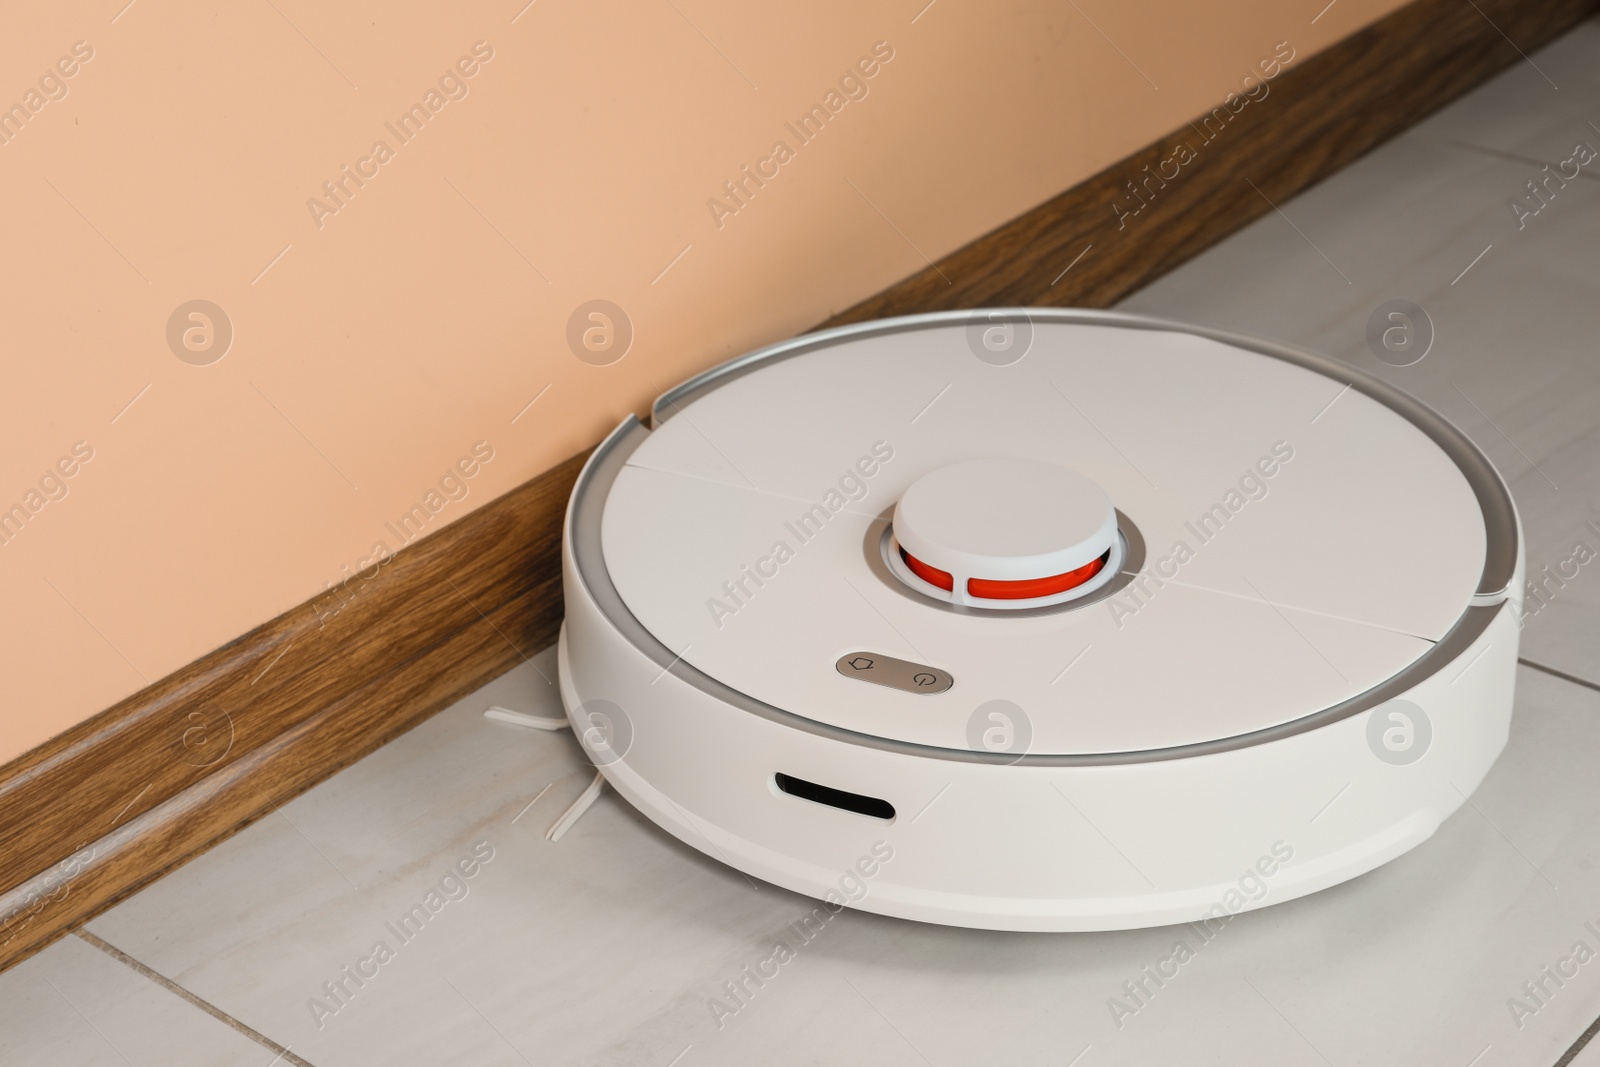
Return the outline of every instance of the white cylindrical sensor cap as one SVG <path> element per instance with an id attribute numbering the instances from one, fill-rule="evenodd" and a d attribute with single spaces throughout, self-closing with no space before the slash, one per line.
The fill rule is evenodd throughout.
<path id="1" fill-rule="evenodd" d="M 1030 459 L 1010 458 L 963 461 L 939 468 L 913 482 L 898 501 L 893 518 L 894 535 L 907 553 L 922 563 L 952 575 L 957 590 L 964 590 L 968 580 L 1023 581 L 1050 578 L 1086 567 L 1110 551 L 1117 537 L 1117 516 L 1109 496 L 1089 478 L 1060 465 Z"/>

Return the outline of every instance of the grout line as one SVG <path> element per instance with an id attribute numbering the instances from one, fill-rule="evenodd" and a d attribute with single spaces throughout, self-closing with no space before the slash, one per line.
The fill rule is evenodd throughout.
<path id="1" fill-rule="evenodd" d="M 1600 691 L 1600 684 L 1556 669 L 1533 662 L 1525 658 L 1518 657 L 1517 663 L 1579 686 L 1596 691 Z"/>
<path id="2" fill-rule="evenodd" d="M 1448 137 L 1417 134 L 1406 131 L 1409 139 L 1422 142 L 1448 145 L 1463 150 L 1541 168 L 1548 165 L 1548 161 L 1510 151 Z M 1593 174 L 1580 168 L 1579 174 L 1573 177 L 1581 177 L 1593 181 L 1600 181 L 1600 175 Z M 1570 181 L 1575 179 L 1561 175 L 1563 180 Z"/>
<path id="3" fill-rule="evenodd" d="M 1568 1067 L 1574 1060 L 1600 1031 L 1600 1018 L 1598 1018 L 1588 1026 L 1554 1065 L 1552 1067 Z"/>
<path id="4" fill-rule="evenodd" d="M 77 937 L 133 970 L 152 982 L 174 994 L 245 1036 L 266 1048 L 275 1052 L 280 1060 L 295 1067 L 316 1067 L 307 1061 L 291 1052 L 288 1047 L 278 1043 L 145 965 L 136 959 L 90 932 L 83 926 L 73 932 Z"/>

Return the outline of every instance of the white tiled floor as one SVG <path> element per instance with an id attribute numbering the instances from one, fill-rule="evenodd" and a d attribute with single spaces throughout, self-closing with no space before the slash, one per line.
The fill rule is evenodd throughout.
<path id="1" fill-rule="evenodd" d="M 161 1064 L 176 1067 L 264 1067 L 275 1053 L 79 938 L 70 937 L 0 976 L 0 1062 L 10 1067 L 112 1067 L 129 1064 Z"/>
<path id="2" fill-rule="evenodd" d="M 379 1064 L 995 1064 L 1554 1065 L 1600 1012 L 1600 962 L 1591 962 L 1518 1021 L 1508 1000 L 1580 940 L 1599 950 L 1600 823 L 1600 563 L 1562 587 L 1525 629 L 1523 656 L 1587 684 L 1523 667 L 1511 743 L 1478 794 L 1425 845 L 1363 879 L 1236 920 L 1135 1015 L 1115 1024 L 1106 1001 L 1183 933 L 1169 929 L 1093 935 L 1014 935 L 933 927 L 848 911 L 833 919 L 733 1015 L 716 1020 L 708 1005 L 815 904 L 750 880 L 667 837 L 609 793 L 557 844 L 543 833 L 590 777 L 570 737 L 484 721 L 490 703 L 556 715 L 559 702 L 536 667 L 521 667 L 94 921 L 92 933 L 316 1067 Z M 1590 23 L 1493 82 L 1129 300 L 1125 308 L 1276 337 L 1371 368 L 1455 418 L 1507 473 L 1528 530 L 1530 571 L 1564 558 L 1600 512 L 1600 268 L 1600 181 L 1577 179 L 1520 232 L 1506 202 L 1578 138 L 1600 146 L 1600 53 L 1600 23 Z M 0 978 L 0 1059 L 7 1063 L 270 1063 L 270 1051 L 74 937 Z M 1421 303 L 1438 327 L 1434 349 L 1415 367 L 1391 369 L 1366 350 L 1363 333 L 1371 309 L 1395 296 Z M 454 898 L 404 944 L 391 925 L 441 884 Z M 341 973 L 384 941 L 394 954 L 359 985 Z M 472 878 L 443 880 L 476 853 Z M 343 980 L 347 991 L 333 1001 L 323 983 Z M 535 665 L 554 677 L 548 650 Z M 1574 1061 L 1600 1066 L 1593 1048 Z"/>

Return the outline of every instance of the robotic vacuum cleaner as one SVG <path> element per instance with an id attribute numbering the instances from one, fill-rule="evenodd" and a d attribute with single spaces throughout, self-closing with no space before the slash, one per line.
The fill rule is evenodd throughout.
<path id="1" fill-rule="evenodd" d="M 998 930 L 1065 931 L 1144 927 L 1226 915 L 1305 895 L 1371 870 L 1425 841 L 1479 784 L 1508 739 L 1519 634 L 1515 603 L 1524 568 L 1519 519 L 1504 483 L 1478 448 L 1440 415 L 1385 382 L 1331 359 L 1210 329 L 1092 310 L 1005 309 L 912 316 L 815 333 L 743 356 L 685 382 L 656 401 L 648 428 L 631 415 L 596 449 L 576 483 L 565 522 L 560 691 L 574 729 L 616 792 L 684 843 L 757 878 L 833 903 L 909 919 Z"/>

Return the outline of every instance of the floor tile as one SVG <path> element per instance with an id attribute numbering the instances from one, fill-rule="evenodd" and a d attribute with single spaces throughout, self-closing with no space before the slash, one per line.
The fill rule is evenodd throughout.
<path id="1" fill-rule="evenodd" d="M 17 1067 L 266 1067 L 276 1054 L 81 939 L 70 935 L 0 976 L 0 1063 Z"/>

